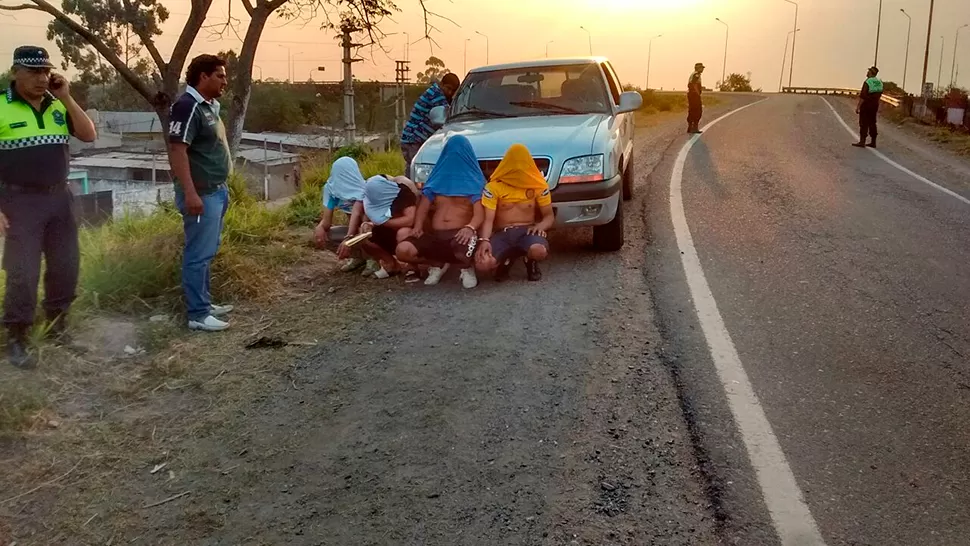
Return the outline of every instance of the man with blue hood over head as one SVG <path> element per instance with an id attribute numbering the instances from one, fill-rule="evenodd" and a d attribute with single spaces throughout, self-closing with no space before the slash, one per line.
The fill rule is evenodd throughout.
<path id="1" fill-rule="evenodd" d="M 396 255 L 400 261 L 413 264 L 425 264 L 429 266 L 425 285 L 437 285 L 452 263 L 461 266 L 461 280 L 464 287 L 470 289 L 477 286 L 474 259 L 478 230 L 484 219 L 485 213 L 481 202 L 482 192 L 486 182 L 473 149 L 467 138 L 461 135 L 456 135 L 449 138 L 423 189 L 411 235 L 397 246 Z M 434 210 L 429 231 L 425 231 L 427 219 L 433 204 Z"/>

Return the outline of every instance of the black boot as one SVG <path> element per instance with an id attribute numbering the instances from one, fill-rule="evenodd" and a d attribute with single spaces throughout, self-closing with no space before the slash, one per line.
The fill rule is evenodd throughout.
<path id="1" fill-rule="evenodd" d="M 859 142 L 852 143 L 852 146 L 862 148 L 866 147 L 866 145 L 865 140 L 862 140 Z"/>
<path id="2" fill-rule="evenodd" d="M 8 328 L 7 351 L 7 358 L 9 363 L 15 367 L 22 369 L 30 369 L 35 367 L 37 363 L 36 359 L 29 349 L 29 344 L 27 340 L 29 328 L 22 326 L 12 326 Z"/>
<path id="3" fill-rule="evenodd" d="M 542 273 L 539 267 L 538 261 L 534 260 L 526 259 L 525 262 L 527 273 L 527 277 L 529 281 L 540 281 L 542 278 Z"/>
<path id="4" fill-rule="evenodd" d="M 876 145 L 876 138 L 874 135 L 872 138 L 871 136 L 871 141 L 868 145 L 868 147 L 874 148 L 878 147 Z"/>

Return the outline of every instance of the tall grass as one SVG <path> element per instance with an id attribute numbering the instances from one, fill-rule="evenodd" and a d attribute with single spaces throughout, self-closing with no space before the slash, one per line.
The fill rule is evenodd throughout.
<path id="1" fill-rule="evenodd" d="M 300 226 L 311 226 L 317 223 L 320 216 L 322 204 L 322 189 L 330 175 L 331 159 L 326 153 L 305 160 L 302 168 L 303 178 L 303 184 L 300 192 L 290 202 L 286 210 L 286 219 L 289 224 Z M 381 152 L 368 154 L 366 158 L 357 161 L 362 173 L 365 178 L 379 174 L 384 174 L 396 176 L 404 173 L 404 163 L 403 158 L 399 152 Z"/>

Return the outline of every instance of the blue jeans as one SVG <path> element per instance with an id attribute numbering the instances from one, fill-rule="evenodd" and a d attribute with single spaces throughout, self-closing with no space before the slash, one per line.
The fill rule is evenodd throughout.
<path id="1" fill-rule="evenodd" d="M 202 216 L 188 215 L 185 208 L 185 198 L 181 191 L 176 192 L 175 203 L 183 218 L 185 238 L 182 272 L 182 284 L 186 302 L 188 321 L 200 321 L 210 314 L 211 299 L 210 294 L 210 265 L 219 248 L 224 219 L 229 203 L 229 195 L 227 187 L 223 185 L 216 191 L 200 196 L 203 202 L 204 210 Z"/>

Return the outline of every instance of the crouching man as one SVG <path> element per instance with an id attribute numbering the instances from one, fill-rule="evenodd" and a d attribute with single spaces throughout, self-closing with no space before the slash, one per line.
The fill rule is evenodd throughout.
<path id="1" fill-rule="evenodd" d="M 549 187 L 527 148 L 520 144 L 515 144 L 507 152 L 485 187 L 482 201 L 485 211 L 485 219 L 480 232 L 476 263 L 478 270 L 483 273 L 494 272 L 495 280 L 500 281 L 507 279 L 511 265 L 524 256 L 529 281 L 541 281 L 540 262 L 548 258 L 549 250 L 546 231 L 553 226 L 555 220 Z"/>
<path id="2" fill-rule="evenodd" d="M 478 286 L 474 265 L 474 256 L 477 240 L 477 231 L 485 217 L 481 202 L 485 179 L 470 143 L 466 137 L 457 134 L 448 140 L 423 189 L 411 234 L 396 247 L 396 256 L 400 261 L 412 264 L 425 264 L 429 266 L 425 285 L 437 285 L 452 263 L 461 267 L 461 280 L 464 287 L 470 289 Z M 431 224 L 431 231 L 425 232 L 427 217 L 433 204 L 434 208 Z"/>

